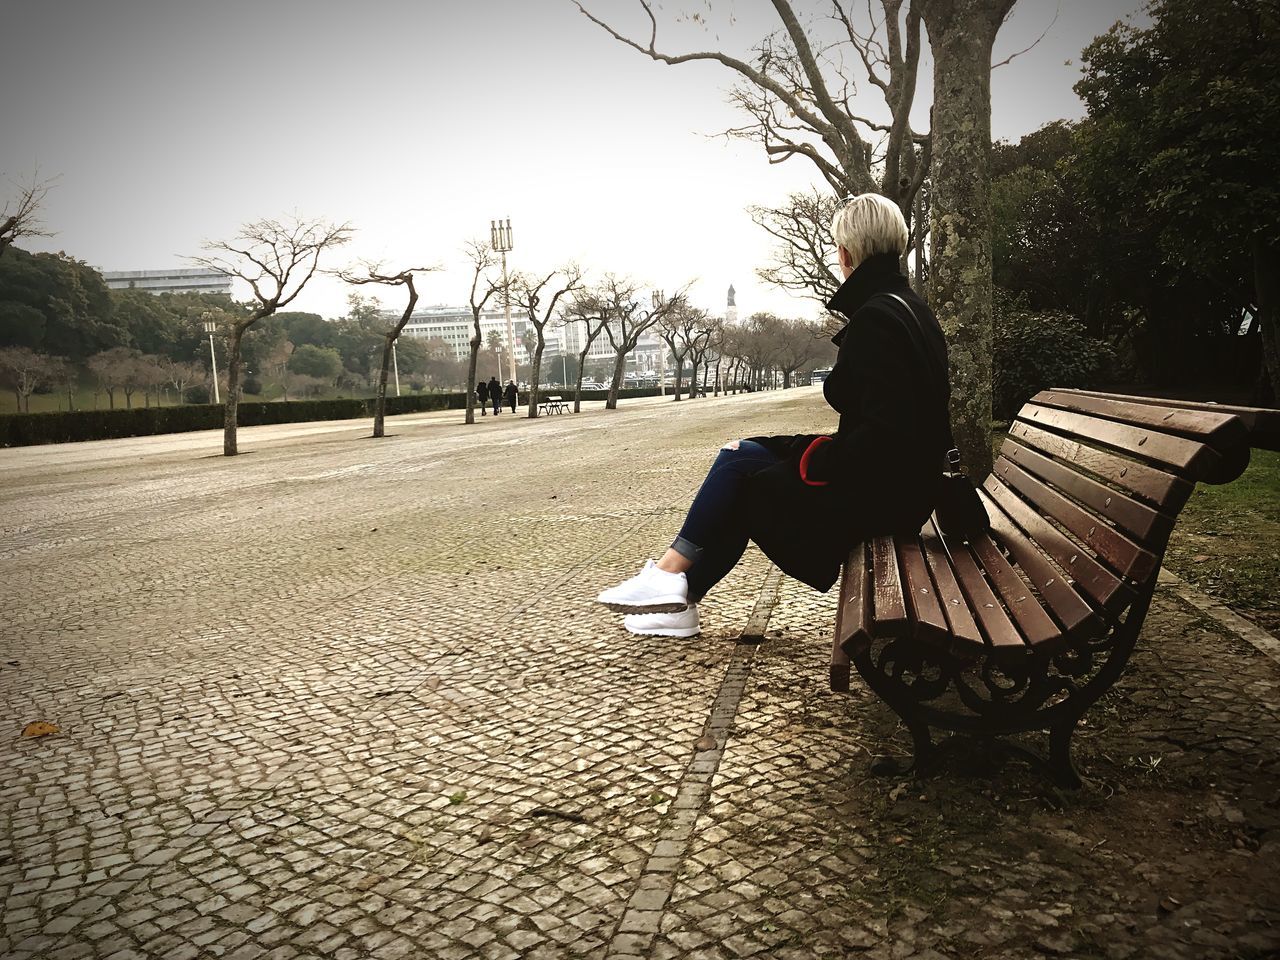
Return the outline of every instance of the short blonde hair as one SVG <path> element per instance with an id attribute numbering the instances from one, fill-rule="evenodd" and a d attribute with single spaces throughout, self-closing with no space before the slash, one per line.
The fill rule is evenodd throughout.
<path id="1" fill-rule="evenodd" d="M 842 204 L 833 216 L 831 230 L 834 241 L 849 252 L 855 267 L 876 254 L 891 253 L 900 257 L 905 251 L 908 240 L 908 230 L 901 210 L 895 203 L 884 196 L 872 193 L 865 193 L 853 197 Z"/>

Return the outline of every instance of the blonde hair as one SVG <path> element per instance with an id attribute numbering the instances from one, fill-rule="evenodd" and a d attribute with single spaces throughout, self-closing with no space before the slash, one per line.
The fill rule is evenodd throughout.
<path id="1" fill-rule="evenodd" d="M 896 204 L 884 196 L 872 193 L 865 193 L 850 198 L 838 208 L 832 219 L 831 230 L 834 241 L 849 252 L 855 268 L 868 258 L 877 254 L 890 253 L 901 256 L 907 247 L 908 231 L 902 212 Z"/>

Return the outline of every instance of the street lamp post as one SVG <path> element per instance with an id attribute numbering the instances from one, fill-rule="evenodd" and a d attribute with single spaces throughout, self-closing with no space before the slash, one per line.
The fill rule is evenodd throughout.
<path id="1" fill-rule="evenodd" d="M 401 396 L 400 380 L 398 370 L 398 359 L 396 350 L 396 346 L 398 341 L 398 337 L 391 342 L 394 377 L 397 398 Z"/>
<path id="2" fill-rule="evenodd" d="M 218 382 L 218 375 L 216 365 L 216 356 L 214 346 L 213 336 L 217 329 L 217 323 L 213 318 L 213 314 L 206 311 L 201 316 L 204 331 L 208 334 L 210 351 L 214 400 L 215 404 L 221 403 Z"/>
<path id="3" fill-rule="evenodd" d="M 502 255 L 504 302 L 504 310 L 507 334 L 507 346 L 509 357 L 510 378 L 513 383 L 517 378 L 514 348 L 514 331 L 510 309 L 509 282 L 507 267 L 507 253 L 514 248 L 510 218 L 503 220 L 491 221 L 491 243 L 494 250 Z"/>

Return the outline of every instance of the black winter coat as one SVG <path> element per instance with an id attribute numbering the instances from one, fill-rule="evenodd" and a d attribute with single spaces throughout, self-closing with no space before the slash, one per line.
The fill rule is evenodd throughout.
<path id="1" fill-rule="evenodd" d="M 840 414 L 838 430 L 831 441 L 814 448 L 806 465 L 808 480 L 828 482 L 826 486 L 808 486 L 799 474 L 800 459 L 816 435 L 753 437 L 783 459 L 750 479 L 743 497 L 749 535 L 783 572 L 825 593 L 835 582 L 850 546 L 873 535 L 917 532 L 934 508 L 949 439 L 946 343 L 930 308 L 912 291 L 893 254 L 868 257 L 845 282 L 827 306 L 849 320 L 833 339 L 838 348 L 837 360 L 823 387 L 827 403 Z M 900 295 L 914 309 L 923 336 L 907 325 L 914 322 L 904 306 L 887 293 Z"/>
<path id="2" fill-rule="evenodd" d="M 515 404 L 518 399 L 518 392 L 517 387 L 513 384 L 509 382 L 504 391 L 504 401 L 509 404 Z"/>
<path id="3" fill-rule="evenodd" d="M 478 381 L 476 388 L 476 397 L 483 403 L 488 400 L 489 392 L 488 382 L 484 381 Z"/>

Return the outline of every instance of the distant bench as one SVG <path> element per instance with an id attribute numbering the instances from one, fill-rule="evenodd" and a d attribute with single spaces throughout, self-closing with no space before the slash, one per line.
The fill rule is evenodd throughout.
<path id="1" fill-rule="evenodd" d="M 569 404 L 560 396 L 548 396 L 539 401 L 538 407 L 539 415 L 544 415 L 552 413 L 560 414 L 569 412 Z"/>
<path id="2" fill-rule="evenodd" d="M 1168 537 L 1196 482 L 1225 483 L 1239 477 L 1249 463 L 1251 447 L 1280 451 L 1280 411 L 1065 390 L 1041 391 L 1019 411 L 981 492 L 992 523 L 991 531 L 967 543 L 942 537 L 930 523 L 916 536 L 879 537 L 853 548 L 843 568 L 832 657 L 831 688 L 848 693 L 851 662 L 868 685 L 901 717 L 913 737 L 915 768 L 927 768 L 936 755 L 930 727 L 989 738 L 1046 729 L 1049 735 L 1048 770 L 1059 785 L 1076 788 L 1082 784 L 1070 757 L 1070 738 L 1086 710 L 1116 682 L 1130 656 L 1151 601 Z"/>

